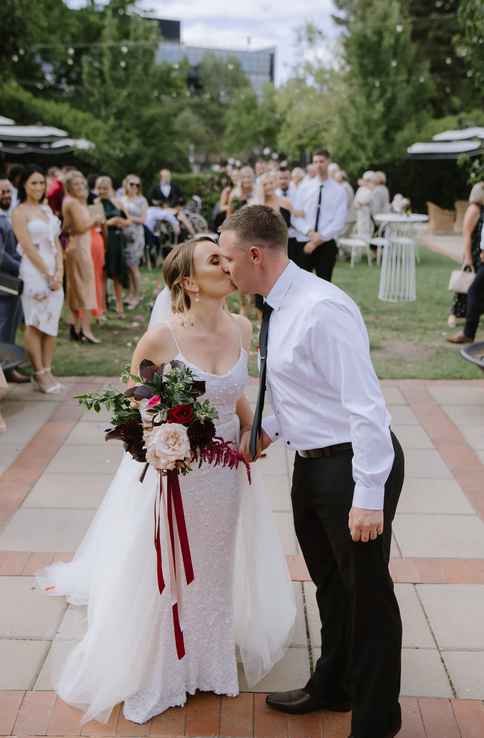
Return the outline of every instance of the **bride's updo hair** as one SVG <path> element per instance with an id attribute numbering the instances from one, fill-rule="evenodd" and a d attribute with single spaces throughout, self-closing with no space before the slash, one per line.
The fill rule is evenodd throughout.
<path id="1" fill-rule="evenodd" d="M 209 234 L 200 234 L 178 245 L 173 248 L 165 259 L 163 266 L 163 270 L 164 280 L 171 293 L 172 309 L 173 313 L 182 313 L 188 311 L 191 306 L 191 300 L 189 294 L 184 290 L 183 281 L 186 278 L 192 278 L 195 272 L 194 265 L 194 255 L 196 246 L 200 243 L 206 241 L 213 243 L 217 242 L 215 237 Z"/>

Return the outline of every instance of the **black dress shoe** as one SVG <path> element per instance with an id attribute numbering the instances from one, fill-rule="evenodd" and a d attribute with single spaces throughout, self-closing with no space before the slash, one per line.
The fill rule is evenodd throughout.
<path id="1" fill-rule="evenodd" d="M 13 369 L 8 372 L 5 372 L 6 378 L 8 382 L 21 384 L 30 382 L 30 378 L 19 372 L 15 369 Z"/>
<path id="2" fill-rule="evenodd" d="M 266 703 L 270 707 L 283 712 L 291 714 L 304 714 L 315 711 L 324 710 L 339 712 L 346 712 L 351 710 L 351 706 L 349 702 L 333 703 L 326 703 L 313 696 L 303 689 L 271 694 L 266 697 Z"/>

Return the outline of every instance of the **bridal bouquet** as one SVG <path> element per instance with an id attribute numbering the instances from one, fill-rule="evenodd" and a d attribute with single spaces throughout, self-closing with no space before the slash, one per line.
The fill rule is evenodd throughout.
<path id="1" fill-rule="evenodd" d="M 90 393 L 76 396 L 82 406 L 98 412 L 104 407 L 112 412 L 111 427 L 105 433 L 106 440 L 118 439 L 123 441 L 125 449 L 136 461 L 146 463 L 139 482 L 143 481 L 150 465 L 159 473 L 159 494 L 155 499 L 155 532 L 154 539 L 158 587 L 161 595 L 165 588 L 160 535 L 160 519 L 163 500 L 166 523 L 169 531 L 168 552 L 174 628 L 178 658 L 186 655 L 178 606 L 180 595 L 177 579 L 178 555 L 182 556 L 187 584 L 195 580 L 183 507 L 179 476 L 189 473 L 195 464 L 207 463 L 236 469 L 241 461 L 245 466 L 250 480 L 249 466 L 234 444 L 216 436 L 215 421 L 219 415 L 208 399 L 202 400 L 206 390 L 205 382 L 197 380 L 191 369 L 181 362 L 172 360 L 167 370 L 164 365 L 156 366 L 152 361 L 144 360 L 140 363 L 139 376 L 125 372 L 122 377 L 123 381 L 133 380 L 138 383 L 121 393 L 110 389 L 100 393 Z M 163 496 L 163 478 L 166 478 L 167 490 Z"/>
<path id="2" fill-rule="evenodd" d="M 98 413 L 103 407 L 112 411 L 111 428 L 106 430 L 105 440 L 119 439 L 123 441 L 126 450 L 136 461 L 145 462 L 162 472 L 174 471 L 187 475 L 195 462 L 235 467 L 244 460 L 233 444 L 217 437 L 214 422 L 219 415 L 209 400 L 200 399 L 206 392 L 205 382 L 196 380 L 192 370 L 180 361 L 172 361 L 166 371 L 164 365 L 157 366 L 149 360 L 142 360 L 138 376 L 125 372 L 122 376 L 123 380 L 133 379 L 137 384 L 123 392 L 116 392 L 109 389 L 101 393 L 92 393 L 76 396 L 81 405 Z M 146 471 L 146 466 L 141 481 Z"/>

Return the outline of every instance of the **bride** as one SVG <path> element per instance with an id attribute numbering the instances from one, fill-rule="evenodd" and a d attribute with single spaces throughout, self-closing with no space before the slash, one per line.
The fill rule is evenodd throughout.
<path id="1" fill-rule="evenodd" d="M 141 484 L 139 480 L 143 466 L 126 454 L 99 510 L 72 563 L 49 566 L 38 578 L 40 586 L 52 596 L 65 596 L 72 605 L 87 605 L 87 631 L 62 664 L 54 664 L 53 682 L 62 700 L 83 710 L 82 723 L 92 719 L 107 721 L 114 706 L 124 701 L 124 717 L 139 724 L 174 706 L 181 706 L 198 690 L 233 696 L 239 693 L 236 651 L 237 646 L 249 686 L 259 682 L 286 652 L 295 618 L 293 594 L 281 545 L 273 526 L 271 512 L 252 465 L 252 484 L 248 485 L 245 471 L 205 465 L 180 479 L 195 577 L 190 586 L 181 580 L 181 619 L 187 655 L 178 660 L 171 620 L 170 586 L 160 595 L 157 585 L 153 539 L 153 507 L 158 487 L 158 475 L 151 466 Z M 142 337 L 134 353 L 131 369 L 135 375 L 143 358 L 161 364 L 176 359 L 185 363 L 206 385 L 206 396 L 218 410 L 217 435 L 228 441 L 242 441 L 250 429 L 252 414 L 243 390 L 247 382 L 251 327 L 246 318 L 228 313 L 224 299 L 236 288 L 221 268 L 218 246 L 209 236 L 199 236 L 176 247 L 164 262 L 164 277 L 171 294 L 171 305 L 155 309 L 148 332 Z M 168 531 L 162 527 L 163 561 L 167 561 L 166 542 Z"/>

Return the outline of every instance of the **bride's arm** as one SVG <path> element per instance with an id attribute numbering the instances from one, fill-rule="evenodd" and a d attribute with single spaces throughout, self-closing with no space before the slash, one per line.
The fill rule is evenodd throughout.
<path id="1" fill-rule="evenodd" d="M 175 358 L 177 351 L 171 332 L 166 324 L 162 324 L 148 330 L 139 341 L 133 354 L 130 370 L 131 374 L 138 375 L 141 362 L 145 359 L 153 361 L 157 365 L 170 362 Z M 135 381 L 130 379 L 128 385 L 130 387 L 134 385 Z"/>
<path id="2" fill-rule="evenodd" d="M 253 413 L 249 402 L 244 392 L 239 398 L 236 404 L 236 412 L 240 421 L 240 450 L 245 455 L 248 445 L 253 418 Z M 252 324 L 245 316 L 235 315 L 241 335 L 241 342 L 243 347 L 248 353 L 250 352 L 252 336 Z"/>

